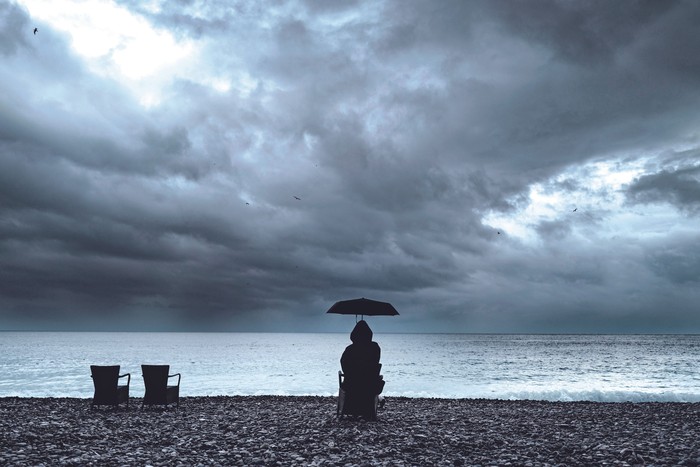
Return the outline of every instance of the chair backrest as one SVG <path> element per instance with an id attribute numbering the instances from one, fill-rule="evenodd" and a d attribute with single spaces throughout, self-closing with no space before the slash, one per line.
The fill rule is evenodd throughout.
<path id="1" fill-rule="evenodd" d="M 143 375 L 145 388 L 144 403 L 149 404 L 162 404 L 166 403 L 166 392 L 169 370 L 169 365 L 142 365 L 142 373 Z"/>
<path id="2" fill-rule="evenodd" d="M 91 365 L 90 368 L 95 390 L 94 397 L 94 403 L 99 404 L 115 404 L 117 401 L 117 390 L 120 365 L 106 366 Z"/>
<path id="3" fill-rule="evenodd" d="M 345 375 L 365 380 L 373 380 L 379 376 L 381 371 L 382 365 L 380 362 L 375 365 L 367 365 L 357 368 L 356 369 L 356 373 L 351 375 Z"/>

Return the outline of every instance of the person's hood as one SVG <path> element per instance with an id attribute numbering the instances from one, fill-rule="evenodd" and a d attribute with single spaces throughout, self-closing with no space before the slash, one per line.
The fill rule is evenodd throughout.
<path id="1" fill-rule="evenodd" d="M 369 326 L 364 320 L 360 320 L 356 325 L 350 335 L 351 340 L 354 344 L 367 343 L 372 342 L 373 333 Z"/>

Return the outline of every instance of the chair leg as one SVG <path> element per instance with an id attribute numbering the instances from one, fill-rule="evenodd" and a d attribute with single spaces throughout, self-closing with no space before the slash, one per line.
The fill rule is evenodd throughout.
<path id="1" fill-rule="evenodd" d="M 340 388 L 338 396 L 337 413 L 337 417 L 340 418 L 343 414 L 346 394 L 344 389 Z"/>
<path id="2" fill-rule="evenodd" d="M 378 410 L 379 400 L 378 396 L 376 396 L 374 397 L 373 406 L 373 412 L 371 418 L 373 420 L 377 420 L 377 416 Z"/>

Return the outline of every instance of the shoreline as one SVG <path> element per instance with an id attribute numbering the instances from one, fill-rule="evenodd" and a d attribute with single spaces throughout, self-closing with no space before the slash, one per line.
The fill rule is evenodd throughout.
<path id="1" fill-rule="evenodd" d="M 335 418 L 337 397 L 311 396 L 205 396 L 180 398 L 180 408 L 139 410 L 141 398 L 131 398 L 129 409 L 90 408 L 91 398 L 42 398 L 0 397 L 0 464 L 7 465 L 429 465 L 639 465 L 700 465 L 700 402 L 557 402 L 522 400 L 516 401 L 489 399 L 440 399 L 388 397 L 377 422 Z"/>

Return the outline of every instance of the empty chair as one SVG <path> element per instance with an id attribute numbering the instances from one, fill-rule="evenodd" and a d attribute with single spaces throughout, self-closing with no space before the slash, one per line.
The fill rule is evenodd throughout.
<path id="1" fill-rule="evenodd" d="M 171 403 L 175 403 L 179 408 L 179 399 L 180 373 L 169 375 L 169 365 L 142 365 L 142 372 L 144 380 L 145 389 L 145 393 L 142 404 L 142 409 L 144 405 L 162 405 L 166 406 Z M 178 377 L 176 386 L 168 386 L 168 379 L 176 376 Z"/>
<path id="2" fill-rule="evenodd" d="M 338 418 L 343 415 L 360 416 L 370 420 L 376 420 L 379 401 L 379 395 L 382 391 L 385 383 L 380 373 L 382 364 L 377 364 L 373 367 L 368 369 L 361 374 L 357 374 L 350 376 L 340 371 L 338 372 L 339 386 L 339 391 L 337 411 Z"/>
<path id="3" fill-rule="evenodd" d="M 122 402 L 126 402 L 128 409 L 129 397 L 130 374 L 126 373 L 122 375 L 119 374 L 120 369 L 120 365 L 106 366 L 91 365 L 90 368 L 95 390 L 91 407 L 98 405 L 111 405 L 116 407 Z M 126 385 L 119 385 L 118 380 L 123 377 L 127 378 Z"/>

